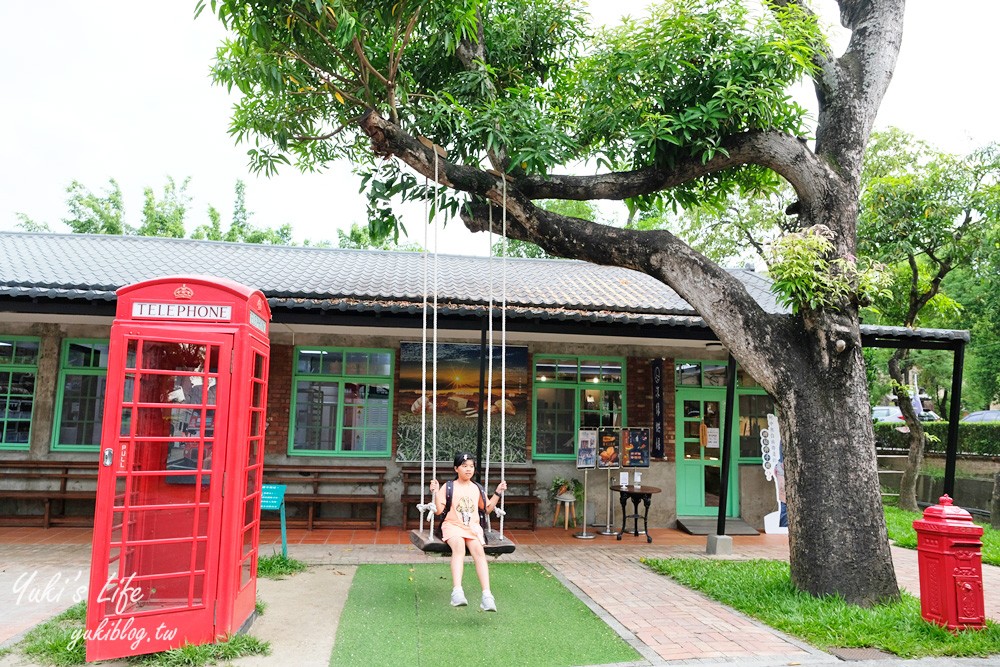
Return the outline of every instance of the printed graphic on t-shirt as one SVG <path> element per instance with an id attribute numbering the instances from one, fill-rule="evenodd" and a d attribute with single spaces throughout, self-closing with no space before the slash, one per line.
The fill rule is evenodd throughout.
<path id="1" fill-rule="evenodd" d="M 463 496 L 458 499 L 456 507 L 456 511 L 461 518 L 462 522 L 466 527 L 471 525 L 472 518 L 476 510 L 475 502 L 471 496 Z"/>

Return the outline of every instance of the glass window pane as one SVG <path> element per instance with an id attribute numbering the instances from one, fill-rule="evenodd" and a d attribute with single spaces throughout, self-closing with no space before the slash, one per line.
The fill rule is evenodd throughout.
<path id="1" fill-rule="evenodd" d="M 701 372 L 700 364 L 694 363 L 683 363 L 675 365 L 675 382 L 677 386 L 700 386 L 701 382 L 700 372 Z"/>
<path id="2" fill-rule="evenodd" d="M 535 393 L 536 415 L 536 450 L 538 454 L 562 454 L 571 455 L 575 453 L 575 439 L 578 426 L 575 422 L 575 390 L 570 388 L 560 388 L 547 387 L 537 389 Z"/>
<path id="3" fill-rule="evenodd" d="M 605 362 L 602 364 L 601 379 L 602 382 L 611 383 L 620 383 L 622 380 L 622 367 L 620 363 L 612 362 Z"/>
<path id="4" fill-rule="evenodd" d="M 556 367 L 556 380 L 562 382 L 576 382 L 578 375 L 578 366 L 576 360 L 558 360 Z"/>
<path id="5" fill-rule="evenodd" d="M 15 342 L 13 340 L 0 338 L 0 364 L 10 364 L 13 358 Z"/>
<path id="6" fill-rule="evenodd" d="M 761 457 L 760 442 L 760 430 L 767 428 L 767 414 L 775 412 L 774 402 L 769 395 L 740 395 L 739 400 L 739 436 L 740 458 L 757 458 Z"/>
<path id="7" fill-rule="evenodd" d="M 741 368 L 737 368 L 737 385 L 740 387 L 760 387 L 759 383 L 746 371 Z"/>
<path id="8" fill-rule="evenodd" d="M 371 366 L 369 370 L 371 376 L 389 376 L 391 373 L 391 364 L 392 358 L 391 354 L 386 352 L 387 353 L 373 353 L 371 356 Z"/>
<path id="9" fill-rule="evenodd" d="M 39 343 L 35 341 L 18 341 L 15 346 L 13 363 L 21 365 L 37 365 L 39 349 Z"/>
<path id="10" fill-rule="evenodd" d="M 68 374 L 64 376 L 58 440 L 58 444 L 96 446 L 100 444 L 101 425 L 103 413 L 104 398 L 106 391 L 106 377 L 102 375 L 74 375 Z"/>
<path id="11" fill-rule="evenodd" d="M 555 361 L 552 359 L 537 359 L 535 366 L 535 380 L 541 382 L 553 381 L 555 378 Z"/>
<path id="12" fill-rule="evenodd" d="M 703 370 L 703 380 L 704 386 L 709 386 L 722 387 L 726 386 L 726 364 L 705 363 Z"/>
<path id="13" fill-rule="evenodd" d="M 298 381 L 296 388 L 296 398 L 294 448 L 301 449 L 331 451 L 335 449 L 338 420 L 338 404 L 339 382 Z"/>
<path id="14" fill-rule="evenodd" d="M 300 350 L 298 356 L 297 372 L 301 374 L 318 374 L 322 372 L 322 364 L 325 353 L 321 351 L 309 350 Z"/>
<path id="15" fill-rule="evenodd" d="M 587 382 L 596 383 L 600 381 L 601 375 L 601 362 L 594 360 L 583 360 L 580 365 L 580 382 Z"/>
<path id="16" fill-rule="evenodd" d="M 368 354 L 360 352 L 348 352 L 346 356 L 347 357 L 346 368 L 344 374 L 355 376 L 368 374 Z"/>

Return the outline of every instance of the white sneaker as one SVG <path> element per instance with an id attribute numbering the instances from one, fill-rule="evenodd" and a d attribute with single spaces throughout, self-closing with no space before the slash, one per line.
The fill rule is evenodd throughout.
<path id="1" fill-rule="evenodd" d="M 480 607 L 483 611 L 491 612 L 489 611 L 496 612 L 497 610 L 495 600 L 492 594 L 484 593 L 482 599 Z"/>
<path id="2" fill-rule="evenodd" d="M 455 607 L 464 606 L 468 604 L 466 598 L 462 589 L 455 589 L 452 591 L 450 604 Z"/>

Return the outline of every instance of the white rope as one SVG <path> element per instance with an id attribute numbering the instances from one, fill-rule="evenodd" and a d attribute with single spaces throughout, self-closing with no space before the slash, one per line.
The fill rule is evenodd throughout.
<path id="1" fill-rule="evenodd" d="M 436 471 L 437 453 L 437 397 L 438 375 L 438 274 L 438 241 L 439 173 L 439 164 L 436 146 L 432 146 L 434 157 L 434 180 L 435 188 L 434 217 L 434 246 L 433 250 L 434 260 L 433 293 L 433 320 L 432 365 L 432 469 L 433 479 L 437 479 Z M 432 531 L 434 519 L 432 517 L 431 522 Z"/>
<path id="2" fill-rule="evenodd" d="M 421 502 L 417 507 L 420 518 L 420 532 L 424 530 L 425 495 L 426 483 L 425 479 L 426 461 L 426 381 L 428 288 L 427 221 L 429 217 L 428 203 L 425 199 L 424 216 L 423 283 L 422 333 L 421 348 L 421 358 L 422 364 L 420 401 L 421 405 L 420 457 L 421 461 L 420 486 Z M 425 189 L 429 185 L 425 176 Z M 432 522 L 430 530 L 434 530 Z M 433 517 L 428 520 L 433 522 Z"/>
<path id="3" fill-rule="evenodd" d="M 493 342 L 494 338 L 493 321 L 493 309 L 494 305 L 493 294 L 494 287 L 493 280 L 493 271 L 489 269 L 488 332 L 487 336 L 488 340 L 487 351 L 488 360 L 487 385 L 485 391 L 485 397 L 480 398 L 485 402 L 486 414 L 486 459 L 484 483 L 484 488 L 489 489 L 489 463 L 491 459 L 492 425 L 492 413 L 493 361 Z M 489 207 L 489 232 L 488 236 L 489 260 L 489 265 L 492 269 L 493 262 L 492 257 L 493 231 L 492 233 L 493 215 L 492 207 Z M 491 530 L 491 524 L 487 523 Z"/>
<path id="4" fill-rule="evenodd" d="M 506 348 L 507 344 L 506 337 L 507 278 L 507 211 L 506 207 L 507 201 L 506 174 L 502 174 L 502 200 L 503 204 L 502 215 L 502 256 L 501 260 L 502 272 L 501 336 L 501 457 L 501 481 L 505 479 L 506 403 Z M 502 539 L 505 511 L 505 493 L 500 498 L 500 519 L 499 532 Z"/>

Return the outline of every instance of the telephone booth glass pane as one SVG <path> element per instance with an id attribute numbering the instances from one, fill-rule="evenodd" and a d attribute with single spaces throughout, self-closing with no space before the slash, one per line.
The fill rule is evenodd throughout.
<path id="1" fill-rule="evenodd" d="M 208 521 L 215 411 L 215 389 L 220 346 L 147 340 L 128 342 L 127 361 L 137 371 L 128 374 L 122 414 L 122 451 L 128 460 L 117 475 L 112 546 L 120 556 L 106 587 L 106 615 L 125 616 L 148 611 L 189 608 L 203 604 L 207 553 Z"/>

